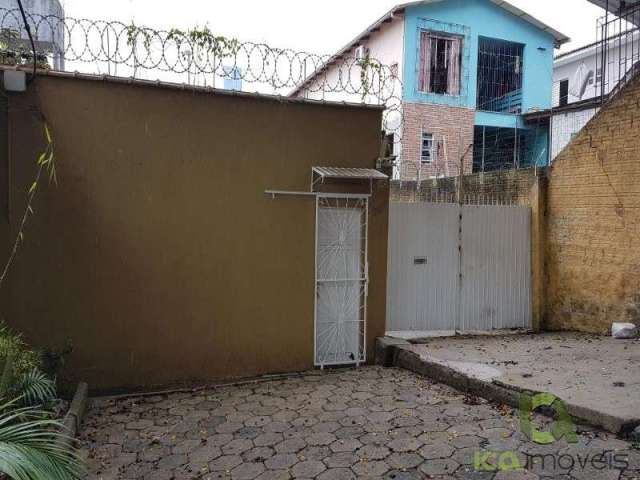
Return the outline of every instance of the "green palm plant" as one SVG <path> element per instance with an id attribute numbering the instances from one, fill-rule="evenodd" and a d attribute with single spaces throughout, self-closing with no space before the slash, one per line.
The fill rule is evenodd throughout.
<path id="1" fill-rule="evenodd" d="M 0 335 L 4 335 L 1 355 L 5 357 L 0 380 L 0 473 L 14 480 L 73 480 L 83 478 L 84 472 L 83 464 L 72 445 L 72 440 L 65 435 L 63 425 L 51 417 L 51 413 L 44 408 L 56 397 L 55 383 L 39 370 L 38 365 L 19 337 L 12 337 L 5 327 L 1 327 Z"/>
<path id="2" fill-rule="evenodd" d="M 32 407 L 10 410 L 10 404 L 0 407 L 9 409 L 0 414 L 0 471 L 13 480 L 73 480 L 83 478 L 84 468 L 76 452 L 70 445 L 69 439 L 62 433 L 62 425 L 55 420 L 49 418 L 48 412 L 39 410 Z"/>

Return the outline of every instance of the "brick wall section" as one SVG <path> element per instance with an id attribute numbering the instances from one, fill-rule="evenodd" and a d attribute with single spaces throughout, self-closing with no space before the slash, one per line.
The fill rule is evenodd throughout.
<path id="1" fill-rule="evenodd" d="M 547 203 L 546 283 L 547 311 L 545 327 L 555 330 L 575 330 L 600 333 L 609 332 L 612 322 L 625 321 L 640 323 L 640 137 L 640 75 L 621 90 L 581 132 L 557 158 L 550 172 Z"/>
<path id="2" fill-rule="evenodd" d="M 463 203 L 474 204 L 530 205 L 532 188 L 537 178 L 545 175 L 546 169 L 533 169 L 511 170 L 499 171 L 495 172 L 470 174 L 462 177 L 462 184 L 461 195 Z M 400 202 L 456 202 L 458 189 L 459 177 L 451 177 L 422 181 L 419 188 L 416 181 L 394 181 L 391 185 L 391 201 Z"/>
<path id="3" fill-rule="evenodd" d="M 471 173 L 473 161 L 473 140 L 475 117 L 475 111 L 471 109 L 439 105 L 419 104 L 404 102 L 403 107 L 404 122 L 403 127 L 401 161 L 402 161 L 401 178 L 407 180 L 425 179 L 436 176 L 449 176 L 460 175 L 460 159 L 464 154 L 464 173 Z M 419 169 L 421 155 L 422 135 L 423 131 L 434 134 L 434 140 L 441 145 L 436 161 L 433 165 L 423 166 Z"/>

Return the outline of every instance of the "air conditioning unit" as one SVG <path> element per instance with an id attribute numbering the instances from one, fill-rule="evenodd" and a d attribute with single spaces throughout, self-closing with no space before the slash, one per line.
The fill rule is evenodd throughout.
<path id="1" fill-rule="evenodd" d="M 369 53 L 369 49 L 363 45 L 359 45 L 355 50 L 355 58 L 357 61 L 361 61 L 365 60 L 365 59 Z"/>

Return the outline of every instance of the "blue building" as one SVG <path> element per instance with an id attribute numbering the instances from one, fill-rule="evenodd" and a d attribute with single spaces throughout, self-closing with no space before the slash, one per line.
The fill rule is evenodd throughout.
<path id="1" fill-rule="evenodd" d="M 527 114 L 551 108 L 554 49 L 570 39 L 504 0 L 426 0 L 396 6 L 337 53 L 327 65 L 307 80 L 306 85 L 317 75 L 332 77 L 344 58 L 366 55 L 395 70 L 402 85 L 403 123 L 396 151 L 401 161 L 401 177 L 408 179 L 421 179 L 505 168 L 519 168 L 536 164 L 547 165 L 549 158 L 549 127 L 544 120 L 527 121 Z"/>
<path id="2" fill-rule="evenodd" d="M 242 71 L 236 66 L 223 66 L 224 77 L 223 78 L 223 89 L 228 90 L 242 91 Z"/>

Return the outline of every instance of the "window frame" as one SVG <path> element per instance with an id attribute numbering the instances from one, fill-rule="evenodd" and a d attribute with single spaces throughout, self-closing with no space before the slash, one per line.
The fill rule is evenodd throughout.
<path id="1" fill-rule="evenodd" d="M 559 94 L 558 101 L 559 107 L 563 107 L 569 105 L 569 101 L 570 79 L 562 79 L 559 83 Z M 563 95 L 563 86 L 566 86 L 566 90 L 565 95 Z"/>
<path id="2" fill-rule="evenodd" d="M 436 144 L 435 139 L 435 134 L 431 132 L 427 131 L 423 129 L 421 132 L 420 141 L 420 160 L 421 166 L 433 165 L 436 161 L 437 152 L 435 148 Z M 426 137 L 430 137 L 429 160 L 425 160 L 424 154 L 425 150 L 425 143 Z"/>
<path id="3" fill-rule="evenodd" d="M 431 95 L 441 97 L 463 97 L 463 92 L 464 57 L 467 39 L 465 35 L 453 33 L 443 32 L 426 29 L 420 29 L 418 37 L 418 52 L 417 87 L 417 93 L 425 95 Z M 421 79 L 426 76 L 426 67 L 427 69 L 426 56 L 422 54 L 423 43 L 423 35 L 429 39 L 429 48 L 431 48 L 431 39 L 448 41 L 452 46 L 455 41 L 459 41 L 459 49 L 457 57 L 458 67 L 458 78 L 457 93 L 449 93 L 451 86 L 447 78 L 447 87 L 445 93 L 440 93 L 431 90 L 431 81 L 422 83 Z M 453 63 L 452 58 L 447 59 L 447 76 L 448 78 Z"/>

